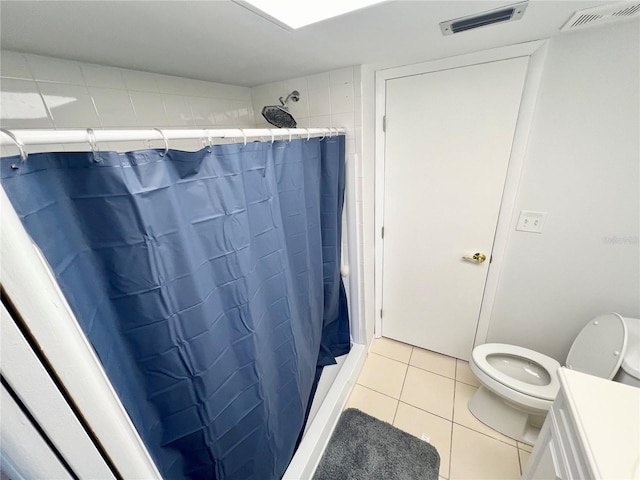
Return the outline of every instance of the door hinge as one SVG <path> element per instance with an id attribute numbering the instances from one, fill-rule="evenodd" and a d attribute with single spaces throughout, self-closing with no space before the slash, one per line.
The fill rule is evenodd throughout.
<path id="1" fill-rule="evenodd" d="M 382 122 L 383 132 L 386 132 L 387 124 L 387 119 L 386 115 L 383 115 Z"/>
<path id="2" fill-rule="evenodd" d="M 381 238 L 384 239 L 384 227 L 382 227 L 381 230 Z"/>

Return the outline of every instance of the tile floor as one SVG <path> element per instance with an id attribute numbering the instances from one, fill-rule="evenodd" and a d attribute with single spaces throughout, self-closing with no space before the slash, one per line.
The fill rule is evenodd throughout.
<path id="1" fill-rule="evenodd" d="M 430 443 L 435 446 L 441 456 L 440 477 L 452 480 L 491 479 L 518 479 L 533 447 L 516 441 L 493 430 L 476 419 L 467 408 L 467 403 L 479 385 L 467 362 L 385 338 L 375 339 L 357 383 L 345 408 L 357 408 L 420 438 L 428 437 Z"/>

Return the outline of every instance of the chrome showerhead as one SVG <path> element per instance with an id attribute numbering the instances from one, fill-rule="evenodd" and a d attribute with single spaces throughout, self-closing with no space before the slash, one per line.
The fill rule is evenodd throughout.
<path id="1" fill-rule="evenodd" d="M 300 100 L 300 95 L 298 91 L 294 90 L 287 96 L 285 100 L 281 97 L 279 99 L 281 106 L 275 105 L 263 107 L 262 112 L 263 117 L 271 124 L 279 128 L 294 128 L 297 126 L 297 122 L 288 110 L 287 104 L 290 100 L 296 102 Z"/>

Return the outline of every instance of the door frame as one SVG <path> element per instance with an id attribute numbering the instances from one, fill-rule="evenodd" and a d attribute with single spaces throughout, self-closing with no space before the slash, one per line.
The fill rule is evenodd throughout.
<path id="1" fill-rule="evenodd" d="M 492 251 L 492 257 L 486 280 L 473 347 L 486 342 L 492 312 L 505 253 L 514 220 L 516 199 L 539 89 L 547 50 L 547 40 L 539 40 L 530 42 L 481 51 L 422 63 L 376 71 L 375 78 L 375 229 L 374 233 L 375 265 L 374 269 L 375 289 L 375 312 L 374 337 L 380 337 L 382 329 L 383 257 L 383 246 L 382 229 L 384 224 L 385 164 L 385 142 L 384 119 L 386 111 L 386 82 L 389 80 L 496 61 L 526 56 L 530 57 L 524 85 L 499 213 Z"/>

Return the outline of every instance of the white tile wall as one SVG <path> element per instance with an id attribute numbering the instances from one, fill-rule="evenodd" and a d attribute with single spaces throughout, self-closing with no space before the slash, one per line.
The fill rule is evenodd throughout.
<path id="1" fill-rule="evenodd" d="M 242 127 L 255 127 L 251 92 L 249 88 L 65 60 L 2 50 L 0 54 L 0 126 L 8 129 L 31 128 L 121 128 Z M 100 147 L 125 150 L 144 147 L 139 143 L 113 144 Z M 175 148 L 199 149 L 202 145 L 199 140 L 171 145 Z M 88 145 L 64 146 L 68 150 L 86 150 Z M 29 152 L 51 150 L 50 146 L 29 148 Z M 2 150 L 3 155 L 16 154 L 10 146 Z"/>
<path id="2" fill-rule="evenodd" d="M 289 110 L 296 120 L 299 127 L 342 127 L 347 129 L 347 143 L 346 148 L 347 154 L 360 153 L 358 131 L 355 127 L 362 124 L 360 107 L 361 105 L 359 80 L 360 76 L 360 67 L 350 67 L 305 77 L 297 78 L 258 86 L 251 89 L 256 126 L 261 127 L 270 127 L 269 123 L 261 116 L 262 107 L 269 105 L 280 105 L 279 98 L 284 98 L 294 90 L 300 91 L 300 100 L 296 102 L 288 102 Z"/>

